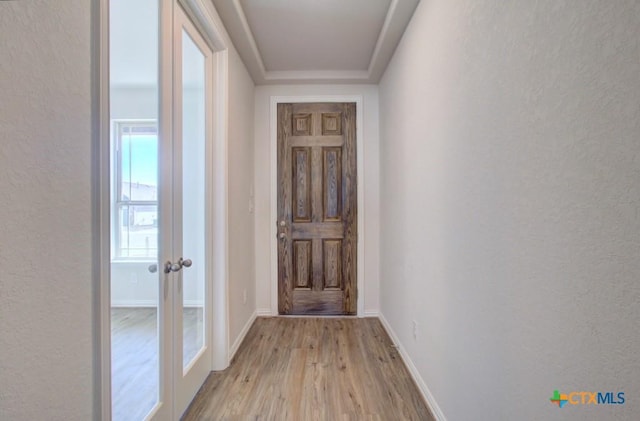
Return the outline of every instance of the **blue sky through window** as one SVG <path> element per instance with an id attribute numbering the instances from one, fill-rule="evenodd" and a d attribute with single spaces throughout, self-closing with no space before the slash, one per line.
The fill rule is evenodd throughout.
<path id="1" fill-rule="evenodd" d="M 135 184 L 157 187 L 158 169 L 158 154 L 157 135 L 153 134 L 145 134 L 143 135 L 134 134 L 123 136 L 121 142 L 122 166 L 121 170 L 123 194 L 134 200 L 136 199 L 129 196 L 127 185 L 137 185 Z"/>

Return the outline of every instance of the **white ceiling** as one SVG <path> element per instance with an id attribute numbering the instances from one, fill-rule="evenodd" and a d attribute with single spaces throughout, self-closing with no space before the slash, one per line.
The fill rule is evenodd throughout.
<path id="1" fill-rule="evenodd" d="M 212 0 L 235 46 L 246 65 L 256 84 L 303 83 L 377 83 L 382 75 L 419 1 L 415 0 Z"/>

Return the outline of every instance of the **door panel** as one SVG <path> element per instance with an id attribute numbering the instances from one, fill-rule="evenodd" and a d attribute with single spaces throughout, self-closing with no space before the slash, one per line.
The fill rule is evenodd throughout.
<path id="1" fill-rule="evenodd" d="M 174 418 L 178 420 L 210 372 L 211 350 L 207 313 L 210 303 L 207 293 L 208 277 L 206 236 L 207 230 L 206 216 L 207 196 L 206 158 L 209 154 L 212 135 L 212 116 L 213 52 L 181 8 L 177 5 L 174 20 L 174 55 L 175 59 L 174 78 L 174 167 L 181 169 L 175 172 L 174 184 L 174 227 L 175 257 L 183 262 L 182 268 L 177 272 L 177 293 L 174 300 L 175 327 L 174 338 L 174 392 L 175 405 Z"/>
<path id="2" fill-rule="evenodd" d="M 206 136 L 205 115 L 206 104 L 205 89 L 206 72 L 205 57 L 192 40 L 188 33 L 182 30 L 182 137 L 181 141 L 182 159 L 182 214 L 186 216 L 181 218 L 182 228 L 182 245 L 183 255 L 192 261 L 192 265 L 182 271 L 183 359 L 183 369 L 187 367 L 204 345 L 205 259 L 205 143 Z"/>
<path id="3" fill-rule="evenodd" d="M 207 315 L 211 307 L 208 291 L 207 240 L 211 234 L 205 219 L 209 204 L 207 200 L 207 157 L 211 155 L 212 111 L 213 53 L 175 0 L 142 0 L 134 2 L 111 0 L 109 4 L 111 154 L 111 328 L 111 414 L 113 420 L 178 420 L 210 371 L 211 363 L 211 345 Z"/>
<path id="4" fill-rule="evenodd" d="M 158 205 L 159 179 L 159 68 L 158 64 L 160 7 L 158 0 L 141 0 L 134 3 L 124 0 L 110 0 L 109 5 L 109 70 L 110 124 L 111 256 L 110 262 L 111 332 L 110 350 L 111 362 L 111 415 L 113 420 L 141 420 L 151 412 L 168 416 L 164 383 L 169 374 L 163 361 L 167 308 L 163 304 L 164 295 L 161 291 L 164 275 L 159 259 L 159 238 L 167 233 L 160 221 L 166 216 Z"/>
<path id="5" fill-rule="evenodd" d="M 357 205 L 355 104 L 319 103 L 315 104 L 278 104 L 278 244 L 279 314 L 356 314 L 356 285 Z"/>

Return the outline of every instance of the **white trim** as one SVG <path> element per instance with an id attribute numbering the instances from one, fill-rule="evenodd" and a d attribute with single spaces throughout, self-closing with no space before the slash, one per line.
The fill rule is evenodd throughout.
<path id="1" fill-rule="evenodd" d="M 209 3 L 202 0 L 177 0 L 189 17 L 194 25 L 195 25 L 214 53 L 226 49 L 228 43 L 226 40 L 228 36 L 220 19 L 214 9 L 210 7 Z"/>
<path id="2" fill-rule="evenodd" d="M 281 318 L 302 319 L 316 319 L 320 316 L 315 315 L 279 315 L 275 317 Z M 324 318 L 322 319 L 353 319 L 358 318 L 358 316 L 350 315 L 324 315 L 320 317 Z"/>
<path id="3" fill-rule="evenodd" d="M 232 360 L 245 338 L 248 332 L 252 326 L 258 316 L 257 311 L 253 311 L 255 312 L 250 317 L 231 347 L 229 353 L 229 359 Z"/>
<path id="4" fill-rule="evenodd" d="M 264 77 L 265 81 L 274 81 L 279 82 L 283 80 L 288 80 L 297 83 L 303 83 L 311 81 L 322 81 L 333 82 L 334 80 L 338 80 L 353 81 L 351 80 L 367 81 L 371 75 L 366 71 L 343 71 L 320 70 L 316 71 L 271 71 L 265 72 Z"/>
<path id="5" fill-rule="evenodd" d="M 111 308 L 158 308 L 158 300 L 119 300 L 111 304 Z"/>
<path id="6" fill-rule="evenodd" d="M 172 157 L 174 125 L 173 104 L 173 70 L 174 66 L 173 19 L 174 5 L 172 0 L 159 0 L 159 17 L 158 40 L 159 44 L 158 65 L 158 128 L 159 138 L 158 167 L 158 223 L 159 229 L 158 244 L 159 278 L 158 301 L 158 339 L 160 344 L 159 363 L 160 370 L 158 402 L 151 413 L 159 419 L 171 417 L 175 409 L 174 377 L 173 348 L 174 321 L 173 314 L 174 291 L 172 274 L 164 274 L 160 269 L 160 263 L 173 260 L 173 230 L 172 223 L 174 219 L 173 208 L 173 161 Z"/>
<path id="7" fill-rule="evenodd" d="M 173 105 L 174 131 L 173 139 L 174 179 L 173 189 L 174 223 L 174 254 L 172 261 L 184 255 L 184 221 L 183 208 L 184 192 L 182 188 L 185 162 L 183 153 L 185 146 L 183 135 L 184 126 L 183 103 L 184 88 L 183 69 L 185 56 L 183 48 L 185 35 L 204 58 L 204 127 L 205 131 L 203 156 L 199 158 L 204 161 L 202 178 L 204 182 L 205 199 L 204 220 L 204 250 L 201 256 L 204 260 L 205 274 L 205 295 L 204 303 L 206 321 L 210 325 L 212 318 L 206 316 L 212 313 L 215 308 L 212 304 L 211 294 L 212 290 L 212 268 L 216 266 L 204 256 L 213 256 L 211 245 L 215 233 L 212 228 L 209 197 L 214 192 L 210 170 L 212 166 L 213 132 L 213 98 L 215 74 L 213 48 L 186 12 L 183 5 L 179 2 L 174 5 L 173 50 L 173 82 L 174 86 Z M 212 336 L 207 332 L 202 348 L 187 366 L 183 368 L 183 313 L 182 308 L 199 302 L 195 300 L 184 300 L 183 278 L 182 271 L 175 274 L 178 286 L 175 291 L 173 317 L 174 328 L 173 332 L 174 408 L 173 415 L 176 420 L 182 415 L 210 372 L 212 365 Z M 194 258 L 198 258 L 197 252 Z"/>
<path id="8" fill-rule="evenodd" d="M 256 310 L 257 317 L 269 317 L 273 315 L 272 310 L 271 308 L 262 308 Z"/>
<path id="9" fill-rule="evenodd" d="M 379 319 L 398 351 L 404 363 L 421 393 L 425 401 L 431 412 L 438 421 L 446 421 L 446 418 L 416 367 L 400 341 L 391 326 L 382 313 L 379 314 Z"/>
<path id="10" fill-rule="evenodd" d="M 278 303 L 277 244 L 277 231 L 276 222 L 278 217 L 277 212 L 277 104 L 282 103 L 347 102 L 356 102 L 356 143 L 357 165 L 357 230 L 358 234 L 357 249 L 357 315 L 361 318 L 364 314 L 364 255 L 365 244 L 364 239 L 365 216 L 364 195 L 364 113 L 363 106 L 364 102 L 363 95 L 302 95 L 300 96 L 270 96 L 270 103 L 270 227 L 270 257 L 271 315 L 278 315 Z"/>
<path id="11" fill-rule="evenodd" d="M 267 73 L 263 60 L 258 48 L 254 37 L 247 20 L 246 15 L 242 6 L 239 0 L 233 0 L 233 5 L 237 12 L 240 23 L 245 33 L 250 47 L 260 71 L 263 75 Z"/>
<path id="12" fill-rule="evenodd" d="M 210 154 L 207 158 L 212 165 L 207 165 L 211 172 L 213 182 L 209 191 L 207 207 L 213 211 L 206 216 L 211 222 L 211 229 L 214 234 L 210 244 L 210 257 L 213 270 L 212 288 L 209 294 L 212 305 L 209 317 L 212 353 L 211 354 L 211 369 L 218 371 L 229 366 L 229 292 L 228 288 L 229 272 L 228 194 L 228 84 L 229 80 L 228 69 L 228 35 L 217 12 L 211 2 L 202 0 L 177 0 L 198 28 L 214 52 L 213 123 L 213 147 Z"/>
<path id="13" fill-rule="evenodd" d="M 155 300 L 119 300 L 115 301 L 111 304 L 111 308 L 157 308 L 159 303 Z M 196 300 L 185 300 L 184 305 L 185 308 L 198 308 L 203 307 L 204 303 Z"/>
<path id="14" fill-rule="evenodd" d="M 94 398 L 94 419 L 111 420 L 111 362 L 110 261 L 111 254 L 110 245 L 111 235 L 110 220 L 111 216 L 110 203 L 110 112 L 109 47 L 109 0 L 98 0 L 93 11 L 93 20 L 96 24 L 94 52 L 94 92 L 92 99 L 94 110 L 94 136 L 93 183 L 95 191 L 94 205 L 94 235 L 95 250 L 93 267 L 95 279 L 94 314 L 96 318 L 95 324 L 100 328 L 94 335 L 96 354 L 94 361 L 94 371 L 96 375 Z"/>
<path id="15" fill-rule="evenodd" d="M 378 317 L 380 316 L 380 312 L 376 310 L 367 310 L 369 311 L 365 311 L 363 317 L 368 318 L 374 317 Z"/>
<path id="16" fill-rule="evenodd" d="M 386 38 L 390 28 L 394 14 L 398 5 L 398 0 L 392 0 L 388 8 L 382 28 L 380 32 L 368 67 L 367 76 L 370 77 L 373 72 L 373 68 L 378 62 L 378 57 L 380 54 L 385 38 Z"/>
<path id="17" fill-rule="evenodd" d="M 366 69 L 354 70 L 319 71 L 311 70 L 285 71 L 275 71 L 266 69 L 262 55 L 250 26 L 241 0 L 230 0 L 231 6 L 227 11 L 220 9 L 224 14 L 226 26 L 236 40 L 236 47 L 256 85 L 267 84 L 324 83 L 328 84 L 345 83 L 364 83 L 377 84 L 394 52 L 397 45 L 410 21 L 419 0 L 391 0 L 385 14 L 384 22 L 377 36 L 377 40 Z M 184 1 L 197 1 L 195 0 L 180 0 Z"/>

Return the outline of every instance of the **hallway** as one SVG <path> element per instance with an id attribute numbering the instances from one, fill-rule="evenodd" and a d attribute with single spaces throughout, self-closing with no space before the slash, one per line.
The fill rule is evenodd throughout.
<path id="1" fill-rule="evenodd" d="M 112 368 L 131 368 L 143 359 L 123 344 L 131 337 L 135 349 L 153 348 L 155 369 L 139 383 L 160 384 L 152 421 L 176 421 L 207 378 L 184 419 L 238 418 L 341 419 L 424 419 L 426 405 L 436 420 L 491 420 L 636 421 L 640 419 L 640 330 L 640 1 L 356 0 L 42 0 L 0 2 L 0 236 L 0 420 L 110 420 L 130 415 L 111 407 L 131 397 L 130 375 L 112 377 Z M 270 319 L 278 314 L 278 241 L 292 225 L 278 217 L 277 104 L 304 102 L 356 103 L 357 223 L 357 319 Z M 194 86 L 211 96 L 210 153 L 189 152 L 209 160 L 197 168 L 179 146 L 190 135 L 184 131 L 185 99 Z M 198 258 L 190 251 L 184 223 L 199 221 L 185 198 L 185 170 L 206 169 L 205 225 L 213 234 Z M 181 314 L 205 301 L 199 361 L 185 370 Z M 186 78 L 189 61 L 172 60 L 189 47 L 190 33 L 202 39 L 215 58 L 204 73 L 213 85 Z M 555 392 L 626 396 L 625 402 L 554 404 Z M 159 171 L 134 179 L 128 165 L 139 155 L 123 151 L 139 136 L 141 154 L 157 163 Z M 209 271 L 203 301 L 188 296 L 184 280 L 202 264 Z M 122 321 L 143 326 L 152 336 L 123 329 Z M 313 244 L 300 247 L 301 256 L 313 256 Z M 126 320 L 124 309 L 147 308 Z M 159 146 L 148 146 L 156 133 Z"/>
<path id="2" fill-rule="evenodd" d="M 182 418 L 185 421 L 206 420 L 245 420 L 252 419 L 285 421 L 310 420 L 412 420 L 429 421 L 433 418 L 389 337 L 378 318 L 258 318 L 250 330 L 229 369 L 211 374 Z"/>

